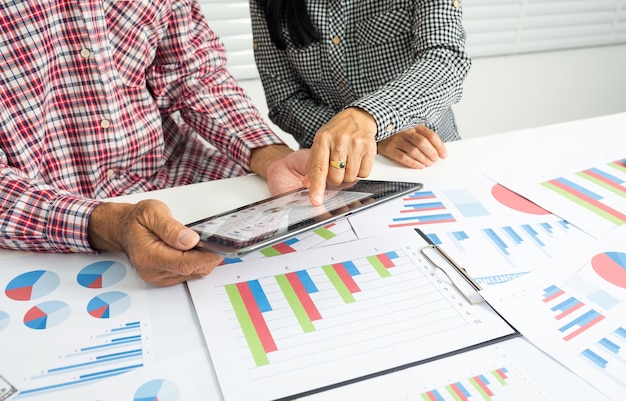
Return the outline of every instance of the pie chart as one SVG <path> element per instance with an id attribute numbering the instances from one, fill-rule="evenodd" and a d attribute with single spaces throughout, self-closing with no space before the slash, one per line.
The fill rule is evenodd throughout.
<path id="1" fill-rule="evenodd" d="M 1 332 L 7 327 L 8 327 L 10 321 L 10 317 L 6 312 L 2 311 L 0 311 L 0 332 Z"/>
<path id="2" fill-rule="evenodd" d="M 131 304 L 131 300 L 129 296 L 122 292 L 114 291 L 104 293 L 95 297 L 90 300 L 87 306 L 87 312 L 93 317 L 101 319 L 106 319 L 116 317 L 122 314 L 128 310 Z"/>
<path id="3" fill-rule="evenodd" d="M 592 258 L 591 263 L 593 270 L 601 277 L 605 280 L 619 287 L 626 289 L 626 253 L 616 252 L 606 252 L 604 253 L 599 253 Z"/>
<path id="4" fill-rule="evenodd" d="M 162 379 L 156 379 L 145 383 L 136 391 L 134 396 L 133 401 L 177 401 L 179 398 L 179 393 L 177 385 L 170 381 Z"/>
<path id="5" fill-rule="evenodd" d="M 57 288 L 60 282 L 59 276 L 54 272 L 43 270 L 34 270 L 20 275 L 12 279 L 5 288 L 5 292 L 6 296 L 14 300 L 27 301 L 39 298 L 47 295 Z"/>
<path id="6" fill-rule="evenodd" d="M 77 274 L 77 280 L 80 285 L 87 288 L 99 289 L 111 286 L 119 282 L 125 277 L 127 270 L 125 265 L 116 261 L 99 261 L 86 266 Z"/>
<path id="7" fill-rule="evenodd" d="M 494 198 L 503 205 L 520 212 L 537 215 L 547 215 L 551 213 L 518 194 L 499 184 L 497 184 L 492 187 L 491 193 Z"/>
<path id="8" fill-rule="evenodd" d="M 70 306 L 64 302 L 58 301 L 46 301 L 35 306 L 28 310 L 25 315 L 23 321 L 26 326 L 32 329 L 39 330 L 45 330 L 57 326 L 65 321 L 69 316 L 71 312 Z"/>

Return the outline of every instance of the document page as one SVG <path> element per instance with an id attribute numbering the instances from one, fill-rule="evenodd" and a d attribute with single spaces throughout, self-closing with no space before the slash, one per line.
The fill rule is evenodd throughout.
<path id="1" fill-rule="evenodd" d="M 443 274 L 422 255 L 421 251 L 427 244 L 413 229 L 387 235 L 253 261 L 221 266 L 205 278 L 187 283 L 217 375 L 225 401 L 292 399 L 419 364 L 519 334 L 485 303 L 470 305 Z"/>

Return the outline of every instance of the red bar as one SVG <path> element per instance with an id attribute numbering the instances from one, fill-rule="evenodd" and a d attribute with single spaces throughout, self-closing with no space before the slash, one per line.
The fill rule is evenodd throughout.
<path id="1" fill-rule="evenodd" d="M 350 292 L 353 293 L 360 292 L 360 289 L 350 274 L 348 273 L 343 264 L 340 263 L 336 264 L 332 264 L 335 270 Z"/>
<path id="2" fill-rule="evenodd" d="M 497 369 L 496 372 L 502 379 L 506 379 L 508 378 L 506 374 L 503 369 Z"/>
<path id="3" fill-rule="evenodd" d="M 451 384 L 450 383 L 451 388 L 452 388 L 459 399 L 463 401 L 469 401 L 468 399 L 459 388 L 457 384 L 455 383 Z"/>
<path id="4" fill-rule="evenodd" d="M 618 160 L 619 161 L 615 161 L 614 164 L 618 165 L 618 166 L 626 168 L 626 161 Z"/>
<path id="5" fill-rule="evenodd" d="M 430 392 L 425 393 L 430 400 L 433 401 L 438 401 L 439 399 L 432 391 L 428 391 Z"/>
<path id="6" fill-rule="evenodd" d="M 308 292 L 307 292 L 298 276 L 296 272 L 290 272 L 285 275 L 297 296 L 303 306 L 309 317 L 312 321 L 319 320 L 322 318 L 317 308 L 313 302 Z"/>
<path id="7" fill-rule="evenodd" d="M 564 294 L 565 292 L 562 290 L 561 290 L 556 293 L 555 293 L 548 297 L 543 299 L 543 302 L 546 303 L 547 303 Z"/>
<path id="8" fill-rule="evenodd" d="M 614 188 L 623 193 L 626 193 L 626 188 L 623 187 L 617 183 L 609 180 L 606 178 L 590 170 L 585 170 L 583 173 L 588 175 Z"/>
<path id="9" fill-rule="evenodd" d="M 296 250 L 286 243 L 285 242 L 281 242 L 281 243 L 276 244 L 272 247 L 281 254 L 286 254 L 294 252 L 296 252 Z"/>
<path id="10" fill-rule="evenodd" d="M 491 396 L 495 395 L 494 394 L 488 387 L 480 378 L 481 377 L 477 376 L 473 378 L 476 380 L 477 384 L 484 390 L 487 395 Z"/>
<path id="11" fill-rule="evenodd" d="M 395 265 L 392 260 L 391 260 L 387 254 L 380 254 L 375 256 L 378 258 L 385 268 L 388 268 L 395 267 Z"/>
<path id="12" fill-rule="evenodd" d="M 555 319 L 558 320 L 562 319 L 562 318 L 567 316 L 577 310 L 583 307 L 584 305 L 585 304 L 579 301 L 580 302 L 571 308 L 565 311 L 564 311 L 558 315 L 555 316 Z"/>
<path id="13" fill-rule="evenodd" d="M 600 315 L 595 319 L 571 333 L 563 338 L 566 341 L 568 341 L 575 337 L 586 330 L 599 322 L 605 318 L 604 316 Z"/>
<path id="14" fill-rule="evenodd" d="M 626 222 L 626 216 L 618 211 L 605 205 L 590 197 L 586 196 L 586 195 L 555 180 L 551 180 L 549 183 L 577 197 L 583 201 L 621 220 L 622 221 Z"/>
<path id="15" fill-rule="evenodd" d="M 277 347 L 269 330 L 269 329 L 252 293 L 247 282 L 241 282 L 236 284 L 253 324 L 263 346 L 265 352 L 277 351 Z"/>

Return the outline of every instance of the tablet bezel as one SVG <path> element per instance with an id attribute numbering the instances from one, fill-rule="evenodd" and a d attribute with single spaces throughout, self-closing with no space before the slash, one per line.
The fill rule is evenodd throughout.
<path id="1" fill-rule="evenodd" d="M 322 226 L 338 219 L 381 203 L 421 189 L 423 185 L 419 183 L 399 181 L 363 180 L 359 180 L 353 183 L 345 183 L 338 187 L 328 189 L 341 192 L 362 192 L 369 193 L 368 197 L 359 199 L 335 209 L 325 211 L 325 216 L 316 215 L 315 217 L 300 221 L 287 227 L 285 232 L 269 232 L 244 241 L 239 241 L 214 233 L 208 235 L 197 227 L 210 221 L 225 217 L 229 215 L 241 213 L 251 208 L 256 208 L 270 202 L 274 203 L 281 198 L 289 199 L 292 195 L 303 191 L 308 192 L 307 188 L 301 188 L 279 195 L 270 197 L 187 224 L 186 226 L 193 229 L 200 235 L 201 239 L 196 248 L 227 257 L 238 257 L 254 251 L 263 249 L 293 237 L 303 232 Z M 362 199 L 367 199 L 367 203 L 363 203 Z"/>

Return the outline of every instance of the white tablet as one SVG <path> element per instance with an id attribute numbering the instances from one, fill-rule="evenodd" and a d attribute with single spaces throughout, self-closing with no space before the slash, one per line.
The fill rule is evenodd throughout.
<path id="1" fill-rule="evenodd" d="M 255 250 L 259 250 L 285 240 L 307 230 L 321 226 L 341 217 L 351 214 L 393 198 L 417 191 L 422 187 L 421 183 L 365 180 L 358 181 L 333 188 L 327 188 L 324 204 L 319 206 L 311 206 L 309 199 L 309 191 L 306 187 L 280 195 L 272 197 L 188 224 L 188 226 L 200 234 L 200 242 L 197 248 L 230 257 L 239 256 Z"/>

